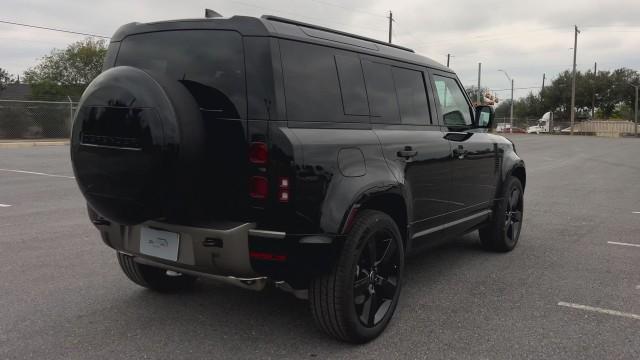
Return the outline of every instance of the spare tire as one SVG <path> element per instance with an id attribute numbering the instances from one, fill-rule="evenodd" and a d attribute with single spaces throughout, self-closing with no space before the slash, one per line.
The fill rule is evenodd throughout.
<path id="1" fill-rule="evenodd" d="M 160 75 L 149 73 L 137 68 L 126 66 L 118 66 L 103 72 L 86 89 L 79 103 L 71 134 L 71 159 L 76 180 L 90 207 L 107 219 L 126 225 L 138 224 L 147 220 L 179 216 L 194 202 L 204 144 L 201 112 L 196 102 L 187 90 L 179 81 L 166 79 Z"/>

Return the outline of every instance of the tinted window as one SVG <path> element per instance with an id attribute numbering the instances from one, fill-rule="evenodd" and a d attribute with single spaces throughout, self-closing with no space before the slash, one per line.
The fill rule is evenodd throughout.
<path id="1" fill-rule="evenodd" d="M 152 74 L 158 74 L 170 79 L 175 79 L 184 85 L 192 94 L 203 110 L 221 117 L 237 117 L 245 113 L 245 78 L 241 35 L 235 32 L 202 30 L 187 30 L 183 31 L 169 31 L 132 35 L 123 39 L 117 58 L 116 65 L 127 65 L 142 69 Z"/>
<path id="2" fill-rule="evenodd" d="M 245 37 L 246 67 L 247 87 L 248 119 L 274 119 L 278 118 L 277 111 L 274 107 L 274 77 L 271 59 L 270 44 L 269 38 L 263 37 Z"/>
<path id="3" fill-rule="evenodd" d="M 378 123 L 399 124 L 400 120 L 395 88 L 391 71 L 391 66 L 384 64 L 367 61 L 363 61 L 362 64 L 364 72 L 366 84 L 366 88 L 371 112 L 371 123 Z"/>
<path id="4" fill-rule="evenodd" d="M 356 55 L 349 56 L 341 55 L 336 55 L 335 60 L 337 66 L 344 109 L 345 115 L 369 115 L 369 110 L 360 60 Z"/>
<path id="5" fill-rule="evenodd" d="M 457 82 L 452 78 L 434 75 L 434 84 L 436 89 L 438 101 L 438 106 L 442 115 L 444 125 L 453 127 L 468 126 L 472 125 L 471 110 L 468 103 Z"/>
<path id="6" fill-rule="evenodd" d="M 325 47 L 284 40 L 280 40 L 281 47 L 287 114 L 288 120 L 295 121 L 335 122 L 344 121 L 345 118 L 333 50 Z M 360 117 L 353 117 L 355 122 Z"/>
<path id="7" fill-rule="evenodd" d="M 396 67 L 392 67 L 392 71 L 400 110 L 402 124 L 410 124 L 425 125 L 431 123 L 427 98 L 422 72 Z"/>

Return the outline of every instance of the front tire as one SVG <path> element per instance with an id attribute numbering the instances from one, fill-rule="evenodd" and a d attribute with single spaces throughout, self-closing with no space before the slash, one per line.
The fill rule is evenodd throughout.
<path id="1" fill-rule="evenodd" d="M 127 277 L 135 283 L 141 286 L 155 291 L 167 293 L 177 292 L 183 290 L 191 289 L 195 283 L 196 277 L 184 274 L 177 274 L 173 276 L 168 275 L 166 270 L 138 263 L 134 261 L 134 257 L 117 252 L 117 257 L 121 268 Z"/>
<path id="2" fill-rule="evenodd" d="M 523 216 L 523 189 L 520 181 L 517 177 L 510 176 L 505 183 L 502 198 L 495 205 L 492 219 L 487 226 L 479 230 L 480 242 L 483 248 L 490 251 L 503 252 L 508 252 L 514 249 L 517 244 L 522 226 Z"/>
<path id="3" fill-rule="evenodd" d="M 364 210 L 358 216 L 346 239 L 338 259 L 330 273 L 319 276 L 312 280 L 309 293 L 309 297 L 312 314 L 319 327 L 330 336 L 346 342 L 363 343 L 372 340 L 381 334 L 389 323 L 397 305 L 401 288 L 401 281 L 404 265 L 404 252 L 401 234 L 392 218 L 380 211 Z"/>

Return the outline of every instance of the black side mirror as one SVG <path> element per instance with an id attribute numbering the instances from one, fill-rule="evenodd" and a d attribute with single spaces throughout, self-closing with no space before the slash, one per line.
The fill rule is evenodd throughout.
<path id="1" fill-rule="evenodd" d="M 490 106 L 484 105 L 480 105 L 475 108 L 476 113 L 475 120 L 475 124 L 477 128 L 483 128 L 490 129 L 493 125 L 495 114 L 495 110 Z"/>

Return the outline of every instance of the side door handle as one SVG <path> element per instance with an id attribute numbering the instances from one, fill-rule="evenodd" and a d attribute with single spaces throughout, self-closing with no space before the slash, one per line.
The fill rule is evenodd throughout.
<path id="1" fill-rule="evenodd" d="M 415 150 L 413 150 L 411 146 L 405 146 L 404 149 L 397 152 L 397 156 L 408 160 L 413 157 L 417 155 L 418 152 Z"/>
<path id="2" fill-rule="evenodd" d="M 458 148 L 453 150 L 453 154 L 455 158 L 456 157 L 461 160 L 465 158 L 465 157 L 468 153 L 468 151 L 464 149 L 465 148 L 461 145 L 458 145 Z"/>

